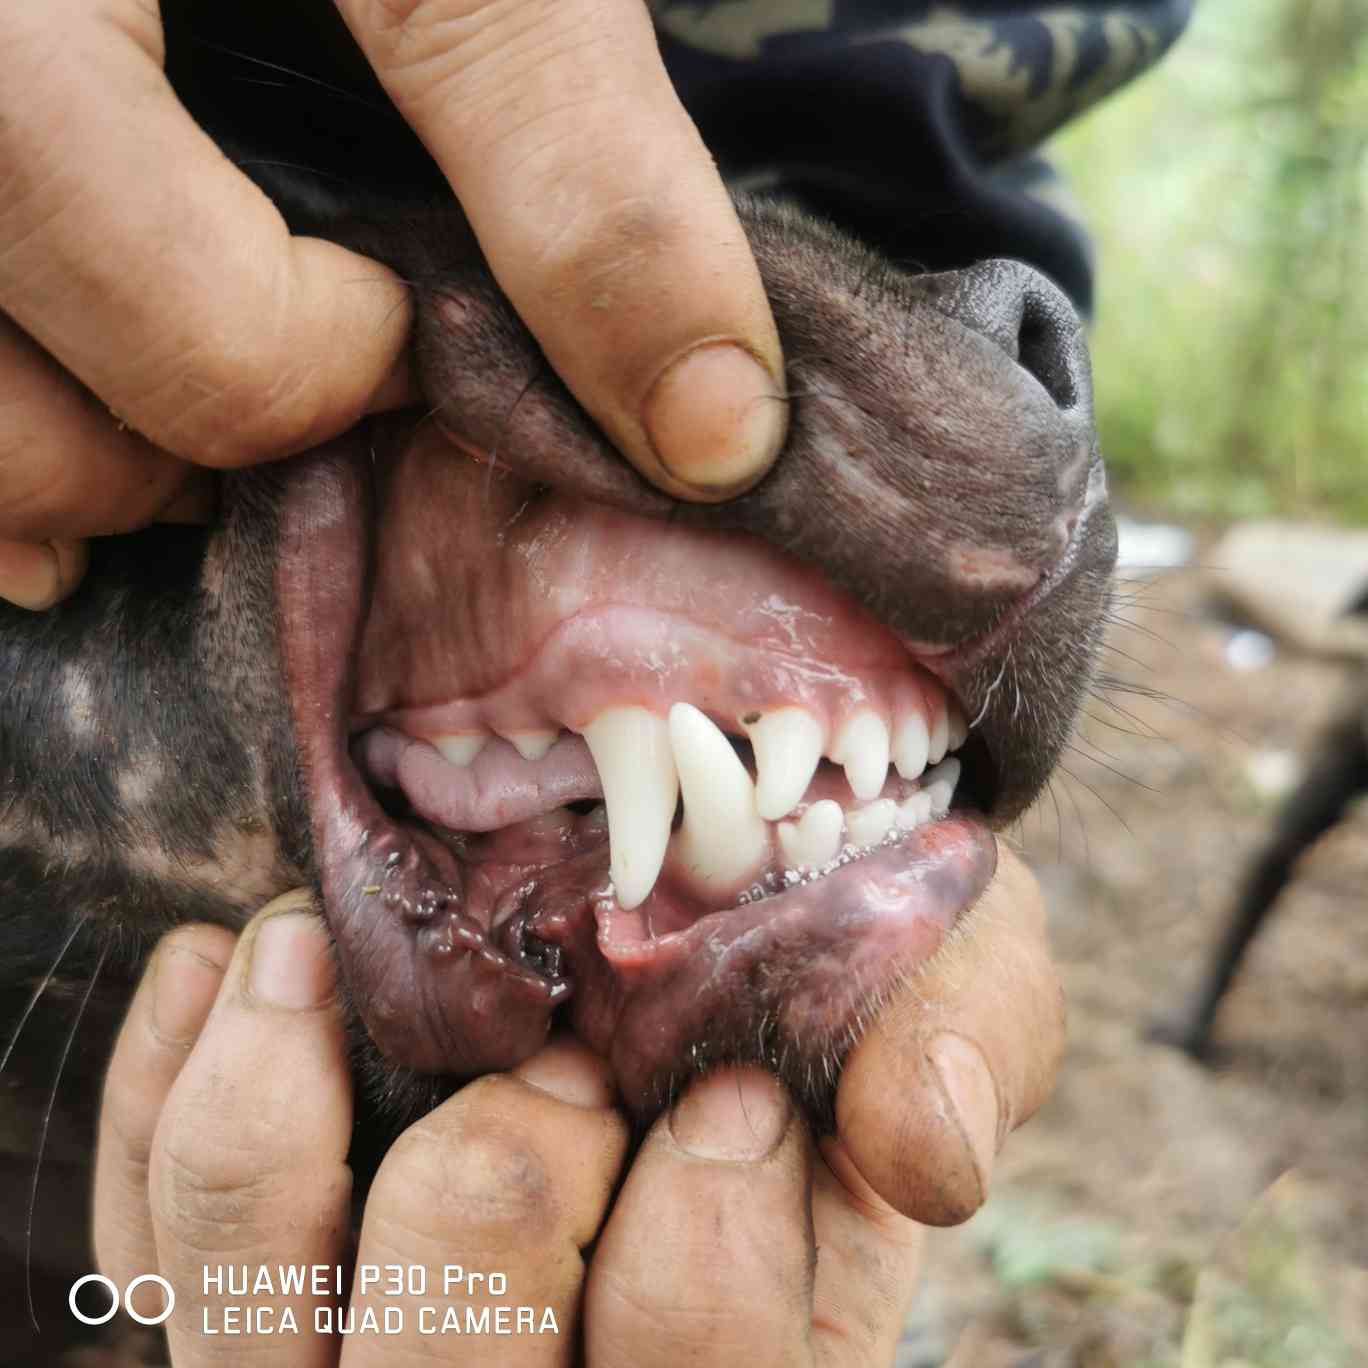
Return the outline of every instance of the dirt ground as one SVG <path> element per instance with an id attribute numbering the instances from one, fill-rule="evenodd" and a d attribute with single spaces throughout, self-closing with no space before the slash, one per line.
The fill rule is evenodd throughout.
<path id="1" fill-rule="evenodd" d="M 1236 882 L 1270 826 L 1278 777 L 1288 780 L 1348 678 L 1343 666 L 1280 652 L 1263 668 L 1239 671 L 1228 662 L 1233 625 L 1219 617 L 1200 569 L 1131 578 L 1106 668 L 1152 695 L 1108 691 L 1090 704 L 1081 738 L 1054 793 L 1024 824 L 1019 839 L 1047 889 L 1055 948 L 1070 1006 L 1070 1044 L 1055 1097 L 1004 1149 L 990 1202 L 964 1229 L 933 1236 L 927 1281 L 899 1358 L 900 1368 L 943 1363 L 954 1348 L 953 1368 L 1176 1366 L 1183 1368 L 1332 1368 L 1368 1363 L 1368 803 L 1359 807 L 1309 854 L 1228 999 L 1217 1027 L 1225 1056 L 1212 1072 L 1145 1038 L 1148 1026 L 1182 1002 L 1218 933 Z"/>

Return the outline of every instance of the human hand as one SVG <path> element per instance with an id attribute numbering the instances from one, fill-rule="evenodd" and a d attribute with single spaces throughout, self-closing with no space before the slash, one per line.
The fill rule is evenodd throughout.
<path id="1" fill-rule="evenodd" d="M 848 1062 L 837 1099 L 838 1134 L 815 1142 L 771 1079 L 755 1070 L 722 1071 L 700 1082 L 650 1131 L 619 1188 L 629 1137 L 601 1063 L 572 1041 L 557 1041 L 514 1071 L 471 1083 L 405 1133 L 388 1153 L 366 1202 L 355 1262 L 428 1269 L 427 1296 L 354 1298 L 354 1306 L 406 1311 L 399 1335 L 315 1335 L 312 1298 L 259 1297 L 277 1326 L 288 1304 L 301 1333 L 231 1340 L 235 1364 L 288 1361 L 294 1368 L 404 1361 L 626 1365 L 653 1363 L 880 1365 L 891 1362 L 921 1253 L 923 1226 L 964 1220 L 983 1200 L 1000 1140 L 1035 1109 L 1051 1086 L 1063 1039 L 1059 992 L 1045 945 L 1043 912 L 1033 878 L 1004 851 L 997 879 L 943 952 L 884 1013 Z M 327 938 L 304 897 L 289 894 L 256 918 L 236 946 L 221 928 L 185 927 L 163 941 L 131 1007 L 106 1083 L 96 1181 L 95 1242 L 99 1267 L 120 1284 L 157 1270 L 177 1289 L 177 1307 L 167 1324 L 175 1368 L 221 1361 L 223 1341 L 204 1337 L 202 1267 L 346 1263 L 349 1256 L 351 1092 Z M 451 1263 L 507 1278 L 506 1303 L 552 1309 L 560 1334 L 477 1339 L 422 1334 L 421 1304 L 445 1305 L 440 1270 Z"/>
<path id="2" fill-rule="evenodd" d="M 314 446 L 372 412 L 413 398 L 405 351 L 411 321 L 408 291 L 388 269 L 331 243 L 291 236 L 278 212 L 191 120 L 164 77 L 160 10 L 143 0 L 50 0 L 0 9 L 0 595 L 29 608 L 44 608 L 72 591 L 84 571 L 83 539 L 169 517 L 204 516 L 209 470 L 242 466 Z M 714 166 L 667 79 L 642 0 L 430 0 L 427 4 L 337 0 L 383 84 L 451 180 L 501 284 L 581 403 L 629 459 L 655 484 L 688 498 L 720 498 L 760 478 L 782 443 L 785 407 L 766 400 L 782 388 L 780 347 L 751 252 Z"/>

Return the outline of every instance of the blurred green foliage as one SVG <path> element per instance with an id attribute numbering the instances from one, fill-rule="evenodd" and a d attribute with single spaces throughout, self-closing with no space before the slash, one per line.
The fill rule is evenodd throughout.
<path id="1" fill-rule="evenodd" d="M 1059 138 L 1054 149 L 1098 238 L 1099 286 L 1094 348 L 1101 436 L 1114 483 L 1124 499 L 1173 515 L 1221 520 L 1281 512 L 1368 522 L 1368 0 L 1199 0 L 1193 25 L 1174 53 L 1155 72 Z"/>

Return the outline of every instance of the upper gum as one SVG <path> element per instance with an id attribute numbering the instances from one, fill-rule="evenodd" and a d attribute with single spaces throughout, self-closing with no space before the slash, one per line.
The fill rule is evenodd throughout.
<path id="1" fill-rule="evenodd" d="M 873 710 L 893 732 L 913 709 L 931 726 L 944 710 L 942 685 L 914 662 L 852 669 L 739 643 L 689 622 L 646 610 L 616 608 L 605 614 L 577 615 L 553 631 L 522 670 L 496 688 L 476 697 L 411 707 L 392 708 L 364 722 L 381 721 L 420 738 L 479 733 L 502 735 L 564 729 L 581 732 L 592 719 L 613 706 L 643 706 L 664 717 L 674 702 L 690 701 L 729 733 L 741 734 L 740 719 L 751 712 L 770 713 L 784 707 L 800 707 L 819 719 L 827 748 L 852 718 Z M 610 649 L 615 637 L 603 619 L 613 622 L 621 638 L 623 625 L 649 628 L 633 661 Z"/>

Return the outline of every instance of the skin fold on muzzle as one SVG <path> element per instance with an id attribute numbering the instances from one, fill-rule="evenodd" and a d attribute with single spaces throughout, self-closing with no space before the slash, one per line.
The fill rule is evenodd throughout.
<path id="1" fill-rule="evenodd" d="M 1042 787 L 1064 743 L 1092 669 L 1115 551 L 1080 325 L 1060 292 L 1025 266 L 1000 260 L 941 276 L 901 273 L 838 233 L 788 210 L 745 200 L 740 206 L 789 357 L 790 440 L 772 472 L 745 496 L 717 506 L 682 505 L 653 489 L 614 453 L 556 378 L 490 278 L 457 211 L 330 226 L 329 234 L 393 266 L 414 286 L 425 411 L 370 423 L 313 456 L 226 480 L 221 523 L 207 533 L 160 528 L 105 543 L 79 596 L 44 617 L 0 609 L 0 666 L 11 683 L 0 706 L 0 886 L 15 1003 L 74 933 L 60 972 L 80 980 L 99 959 L 112 994 L 167 925 L 198 917 L 235 925 L 271 894 L 308 879 L 318 882 L 358 1018 L 375 1047 L 375 1089 L 405 1114 L 443 1094 L 452 1078 L 510 1065 L 535 1050 L 558 1012 L 612 1061 L 624 1099 L 645 1115 L 664 1103 L 680 1078 L 721 1059 L 758 1058 L 780 1069 L 819 1119 L 857 1024 L 944 935 L 992 877 L 995 827 L 1014 820 Z M 571 811 L 474 839 L 419 821 L 357 756 L 364 729 L 447 698 L 486 696 L 494 658 L 520 679 L 533 669 L 533 607 L 572 587 L 618 602 L 623 564 L 648 564 L 669 543 L 678 582 L 726 583 L 726 605 L 685 611 L 715 636 L 782 585 L 790 610 L 825 625 L 793 638 L 806 678 L 895 674 L 958 706 L 969 731 L 956 810 L 807 885 L 763 892 L 658 890 L 645 908 L 677 919 L 645 937 L 605 890 L 609 850 L 601 819 Z M 684 702 L 729 721 L 693 671 L 689 685 L 652 697 L 652 708 Z M 632 612 L 661 614 L 673 589 L 638 574 Z M 583 646 L 572 673 L 607 679 L 604 654 Z M 569 696 L 570 680 L 545 667 L 551 693 Z M 555 583 L 525 588 L 547 566 L 560 566 Z M 876 801 L 905 797 L 896 775 Z M 820 770 L 808 798 L 835 791 Z M 586 733 L 589 713 L 562 724 Z"/>

